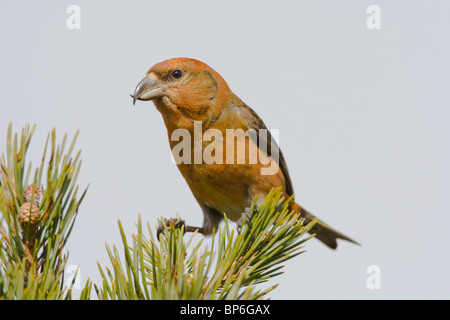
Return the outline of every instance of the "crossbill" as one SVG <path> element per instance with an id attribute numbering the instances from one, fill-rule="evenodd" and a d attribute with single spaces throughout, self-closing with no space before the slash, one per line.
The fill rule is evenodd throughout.
<path id="1" fill-rule="evenodd" d="M 187 58 L 174 58 L 159 63 L 150 68 L 145 77 L 137 86 L 133 95 L 133 104 L 138 100 L 152 100 L 163 118 L 168 134 L 172 151 L 178 145 L 178 139 L 173 139 L 173 134 L 181 129 L 190 134 L 189 149 L 183 156 L 193 159 L 197 151 L 203 152 L 209 143 L 208 139 L 202 139 L 200 144 L 194 140 L 196 126 L 200 125 L 202 135 L 215 129 L 214 154 L 222 160 L 211 163 L 191 161 L 177 161 L 177 165 L 203 212 L 204 218 L 202 227 L 185 226 L 186 231 L 196 230 L 207 236 L 220 224 L 224 212 L 231 221 L 239 221 L 248 210 L 255 198 L 261 202 L 272 188 L 281 187 L 287 199 L 295 194 L 284 156 L 265 125 L 258 115 L 237 96 L 233 93 L 223 78 L 213 69 L 201 61 Z M 260 161 L 241 161 L 234 156 L 238 146 L 233 143 L 234 153 L 228 153 L 226 138 L 229 129 L 248 131 L 253 130 L 257 134 L 245 136 L 245 151 L 257 149 Z M 337 248 L 337 238 L 357 243 L 319 219 L 310 232 L 316 234 L 316 238 L 332 249 Z M 307 223 L 317 218 L 291 199 L 290 209 L 299 213 Z M 263 168 L 267 166 L 267 160 L 276 164 L 273 174 L 261 174 Z M 258 134 L 264 130 L 267 138 Z"/>

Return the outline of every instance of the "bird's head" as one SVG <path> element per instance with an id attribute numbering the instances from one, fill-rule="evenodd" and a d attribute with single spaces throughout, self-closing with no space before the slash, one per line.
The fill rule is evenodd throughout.
<path id="1" fill-rule="evenodd" d="M 145 78 L 139 82 L 133 95 L 133 104 L 138 100 L 153 100 L 155 104 L 162 113 L 173 112 L 181 114 L 187 118 L 198 120 L 209 118 L 225 105 L 227 101 L 232 94 L 227 84 L 219 74 L 203 62 L 194 59 L 184 58 L 174 58 L 159 63 L 150 68 L 147 73 Z"/>

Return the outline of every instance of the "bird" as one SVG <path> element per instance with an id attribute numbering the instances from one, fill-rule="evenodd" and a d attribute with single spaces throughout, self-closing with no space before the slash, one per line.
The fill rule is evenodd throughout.
<path id="1" fill-rule="evenodd" d="M 177 161 L 177 167 L 189 186 L 203 213 L 203 227 L 185 226 L 185 232 L 196 231 L 206 236 L 211 235 L 214 229 L 217 229 L 225 213 L 228 219 L 240 223 L 244 216 L 248 214 L 253 201 L 261 202 L 272 188 L 281 188 L 284 196 L 291 199 L 289 209 L 300 214 L 306 223 L 317 220 L 310 233 L 331 249 L 337 249 L 337 240 L 341 239 L 359 245 L 356 241 L 336 230 L 295 202 L 293 186 L 285 159 L 278 145 L 265 124 L 255 111 L 243 102 L 230 88 L 221 75 L 205 63 L 196 59 L 180 57 L 168 59 L 156 64 L 148 70 L 145 77 L 139 82 L 131 96 L 135 105 L 137 101 L 152 101 L 161 115 L 166 126 L 171 150 L 180 149 L 180 136 L 185 133 L 190 137 L 186 142 L 181 158 L 186 161 Z M 246 151 L 257 149 L 259 155 L 265 162 L 273 164 L 273 174 L 262 174 L 263 161 L 243 161 L 230 150 L 236 151 L 237 146 L 227 148 L 227 130 L 239 130 L 256 133 L 247 135 L 244 146 Z M 214 133 L 214 154 L 216 162 L 192 161 L 195 157 L 204 153 L 210 142 L 203 137 L 199 142 L 195 140 L 196 130 L 203 134 Z"/>

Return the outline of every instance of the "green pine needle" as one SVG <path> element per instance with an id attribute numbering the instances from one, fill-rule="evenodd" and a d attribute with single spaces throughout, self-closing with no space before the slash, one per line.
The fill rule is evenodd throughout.
<path id="1" fill-rule="evenodd" d="M 123 248 L 122 253 L 114 246 L 105 245 L 111 264 L 110 268 L 97 265 L 102 279 L 101 284 L 94 284 L 88 279 L 78 299 L 89 299 L 93 287 L 99 300 L 118 299 L 126 300 L 173 299 L 206 300 L 265 299 L 278 285 L 262 289 L 260 285 L 281 274 L 285 262 L 304 252 L 301 245 L 312 237 L 306 235 L 316 221 L 304 225 L 299 215 L 288 210 L 288 202 L 292 199 L 284 199 L 280 188 L 271 191 L 257 209 L 255 200 L 251 209 L 251 218 L 243 223 L 239 230 L 233 229 L 225 214 L 223 225 L 214 231 L 211 238 L 204 239 L 196 233 L 184 234 L 184 227 L 178 228 L 172 224 L 165 226 L 160 239 L 156 239 L 148 223 L 145 231 L 139 215 L 137 225 L 137 234 L 127 237 L 119 220 L 119 227 Z M 35 168 L 26 158 L 35 128 L 26 125 L 19 134 L 13 133 L 11 123 L 8 127 L 6 155 L 2 153 L 0 159 L 0 299 L 73 299 L 72 290 L 76 278 L 67 286 L 64 281 L 64 269 L 68 255 L 64 250 L 74 225 L 80 205 L 86 195 L 87 189 L 80 193 L 77 181 L 81 165 L 80 152 L 74 153 L 78 131 L 70 142 L 66 134 L 58 145 L 55 128 L 48 134 L 39 167 Z M 32 195 L 30 202 L 34 202 L 34 191 L 44 190 L 37 208 L 40 213 L 36 221 L 24 221 L 21 209 L 25 202 L 24 192 L 32 184 Z"/>
<path id="2" fill-rule="evenodd" d="M 184 235 L 184 227 L 177 228 L 172 224 L 165 226 L 159 242 L 155 238 L 148 224 L 149 239 L 143 234 L 141 216 L 138 217 L 137 234 L 132 236 L 130 246 L 119 220 L 119 228 L 122 238 L 125 259 L 124 264 L 117 250 L 112 254 L 107 245 L 108 252 L 114 272 L 107 278 L 103 269 L 99 264 L 99 269 L 103 279 L 103 287 L 96 287 L 98 299 L 185 299 L 193 300 L 204 299 L 264 299 L 277 285 L 272 286 L 264 290 L 258 289 L 258 284 L 263 283 L 281 274 L 282 264 L 303 252 L 302 244 L 312 236 L 304 236 L 316 222 L 304 226 L 299 215 L 288 211 L 288 200 L 283 199 L 281 189 L 272 190 L 258 209 L 252 208 L 250 221 L 244 224 L 238 233 L 230 228 L 226 215 L 224 225 L 214 232 L 211 240 L 200 241 L 192 248 L 196 234 Z M 203 243 L 211 241 L 211 250 Z M 126 273 L 121 265 L 126 265 Z"/>
<path id="3" fill-rule="evenodd" d="M 81 165 L 80 152 L 72 156 L 78 133 L 76 133 L 68 149 L 66 149 L 67 134 L 63 138 L 61 144 L 57 145 L 55 128 L 50 132 L 45 143 L 40 165 L 32 175 L 32 163 L 25 160 L 36 126 L 31 127 L 27 124 L 22 130 L 20 134 L 13 134 L 11 123 L 8 127 L 6 156 L 2 153 L 0 161 L 0 299 L 71 299 L 71 287 L 64 286 L 64 268 L 67 261 L 67 254 L 64 249 L 74 224 L 79 207 L 86 193 L 86 189 L 79 198 L 76 182 Z M 29 186 L 33 186 L 30 202 L 35 202 L 40 213 L 35 223 L 22 221 L 20 217 L 21 207 L 25 204 L 24 192 Z M 90 295 L 91 283 L 88 281 L 79 299 L 87 299 Z M 44 190 L 39 203 L 35 200 L 34 191 Z M 34 181 L 29 181 L 32 176 Z M 41 179 L 45 176 L 46 180 Z"/>

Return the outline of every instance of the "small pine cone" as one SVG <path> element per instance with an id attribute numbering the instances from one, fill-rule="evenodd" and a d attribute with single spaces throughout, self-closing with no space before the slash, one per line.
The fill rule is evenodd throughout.
<path id="1" fill-rule="evenodd" d="M 39 207 L 37 202 L 25 202 L 19 209 L 19 218 L 22 224 L 31 223 L 31 224 L 35 224 L 38 220 L 41 214 Z"/>
<path id="2" fill-rule="evenodd" d="M 24 200 L 25 204 L 27 202 L 33 201 L 38 203 L 39 205 L 43 191 L 43 190 L 42 186 L 40 189 L 35 187 L 33 183 L 32 185 L 28 186 L 28 187 L 24 193 L 23 198 L 24 196 Z"/>

